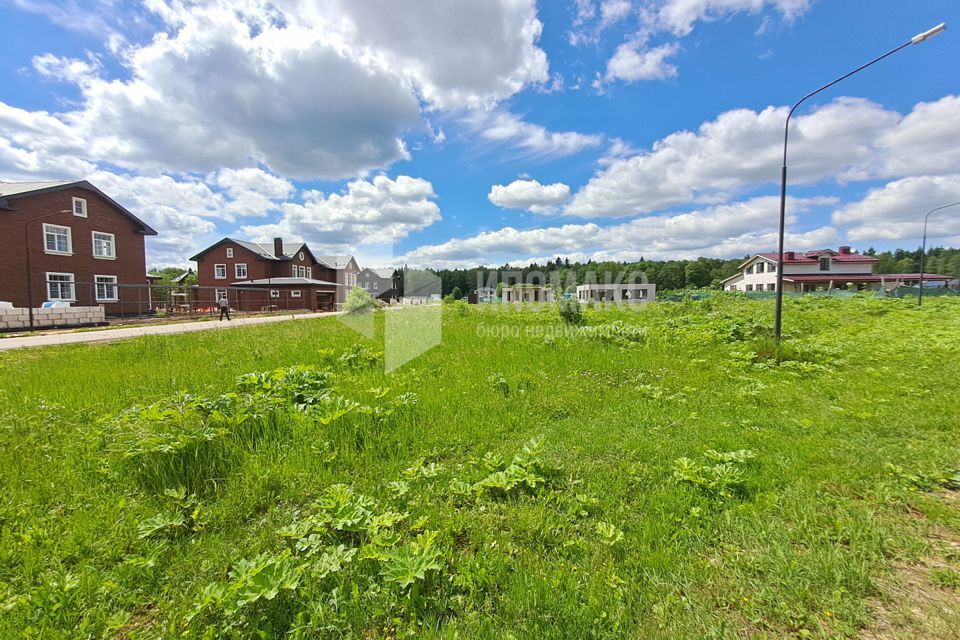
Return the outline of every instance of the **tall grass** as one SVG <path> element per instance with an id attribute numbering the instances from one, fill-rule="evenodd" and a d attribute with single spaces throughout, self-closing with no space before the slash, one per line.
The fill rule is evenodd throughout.
<path id="1" fill-rule="evenodd" d="M 769 343 L 771 304 L 723 297 L 625 309 L 582 308 L 583 325 L 564 323 L 556 309 L 482 309 L 460 305 L 445 307 L 442 344 L 388 376 L 383 371 L 383 316 L 370 340 L 329 319 L 0 355 L 0 637 L 490 637 L 624 637 L 857 636 L 872 617 L 868 604 L 895 560 L 933 553 L 926 529 L 960 535 L 953 481 L 960 424 L 960 301 L 933 298 L 920 310 L 901 300 L 790 299 L 785 306 L 786 345 L 776 350 Z M 959 561 L 943 556 L 944 572 Z"/>

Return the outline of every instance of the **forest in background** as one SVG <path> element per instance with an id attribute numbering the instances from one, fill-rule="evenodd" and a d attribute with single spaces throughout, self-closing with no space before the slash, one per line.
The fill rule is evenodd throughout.
<path id="1" fill-rule="evenodd" d="M 511 282 L 528 282 L 531 274 L 544 273 L 548 283 L 558 283 L 565 288 L 573 284 L 582 284 L 592 275 L 602 282 L 607 271 L 615 278 L 620 274 L 644 273 L 648 281 L 657 285 L 659 291 L 690 288 L 720 288 L 722 280 L 734 274 L 739 266 L 751 256 L 734 259 L 698 258 L 694 260 L 677 260 L 655 261 L 642 259 L 635 262 L 598 261 L 574 262 L 559 257 L 549 263 L 520 266 L 504 265 L 498 268 L 480 267 L 465 269 L 445 269 L 436 271 L 440 276 L 444 295 L 451 293 L 456 286 L 465 296 L 480 286 L 494 286 L 509 271 Z M 870 248 L 863 253 L 878 258 L 873 273 L 919 273 L 921 252 L 919 248 L 913 251 L 901 249 L 880 252 Z M 960 277 L 960 249 L 938 247 L 928 249 L 924 262 L 924 272 Z M 395 281 L 400 281 L 399 270 L 395 275 Z"/>

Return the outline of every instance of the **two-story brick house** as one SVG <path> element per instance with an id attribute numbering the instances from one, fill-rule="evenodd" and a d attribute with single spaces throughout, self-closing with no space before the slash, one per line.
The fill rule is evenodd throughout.
<path id="1" fill-rule="evenodd" d="M 234 309 L 253 311 L 269 308 L 322 310 L 333 310 L 341 300 L 340 274 L 323 260 L 314 255 L 305 243 L 285 243 L 279 238 L 275 238 L 272 244 L 263 244 L 228 238 L 224 238 L 190 258 L 197 263 L 198 286 L 194 295 L 194 303 L 202 306 L 215 306 L 217 300 L 226 296 Z"/>
<path id="2" fill-rule="evenodd" d="M 827 289 L 878 290 L 885 285 L 894 286 L 899 285 L 912 286 L 918 282 L 920 274 L 873 274 L 876 258 L 855 252 L 848 246 L 841 246 L 838 251 L 827 249 L 804 252 L 783 252 L 783 274 L 784 292 L 808 292 Z M 739 265 L 738 272 L 723 281 L 723 289 L 730 291 L 776 291 L 778 253 L 759 253 Z M 929 282 L 945 281 L 950 277 L 936 274 L 924 274 L 924 279 Z"/>
<path id="3" fill-rule="evenodd" d="M 358 275 L 358 284 L 365 289 L 375 298 L 388 302 L 399 297 L 398 292 L 394 285 L 393 279 L 394 269 L 383 269 L 363 268 Z"/>
<path id="4" fill-rule="evenodd" d="M 20 182 L 0 182 L 0 300 L 13 303 L 17 307 L 37 307 L 46 301 L 64 301 L 80 306 L 104 305 L 106 313 L 136 313 L 149 311 L 149 293 L 145 253 L 145 237 L 158 233 L 129 211 L 87 181 Z"/>
<path id="5" fill-rule="evenodd" d="M 337 290 L 337 304 L 342 305 L 351 289 L 358 284 L 358 277 L 360 269 L 354 257 L 349 255 L 328 255 L 324 256 L 317 256 L 320 263 L 335 271 L 337 277 L 336 282 L 340 285 Z"/>

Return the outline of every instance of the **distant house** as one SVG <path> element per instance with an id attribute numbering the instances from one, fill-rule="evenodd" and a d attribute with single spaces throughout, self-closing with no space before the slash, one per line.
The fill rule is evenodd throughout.
<path id="1" fill-rule="evenodd" d="M 656 285 L 652 284 L 626 283 L 618 284 L 587 284 L 577 286 L 576 291 L 577 300 L 582 303 L 597 302 L 636 303 L 654 301 L 656 297 Z"/>
<path id="2" fill-rule="evenodd" d="M 358 274 L 358 284 L 369 292 L 374 297 L 387 302 L 392 300 L 396 300 L 399 296 L 398 292 L 394 285 L 393 279 L 394 269 L 382 269 L 364 268 Z"/>
<path id="3" fill-rule="evenodd" d="M 317 259 L 319 263 L 332 271 L 335 276 L 334 280 L 338 285 L 336 292 L 336 303 L 340 308 L 352 288 L 358 284 L 358 276 L 360 269 L 353 256 L 347 255 L 329 255 L 327 256 L 318 256 Z"/>
<path id="4" fill-rule="evenodd" d="M 496 300 L 497 296 L 497 289 L 490 287 L 481 287 L 467 294 L 468 303 L 474 304 L 492 302 Z"/>
<path id="5" fill-rule="evenodd" d="M 554 298 L 554 290 L 550 287 L 527 285 L 504 286 L 501 291 L 501 298 L 503 303 L 530 303 L 553 302 Z"/>
<path id="6" fill-rule="evenodd" d="M 847 246 L 841 246 L 838 251 L 827 249 L 804 252 L 783 252 L 784 268 L 783 279 L 785 292 L 808 292 L 831 289 L 863 290 L 867 289 L 876 290 L 898 286 L 915 286 L 919 281 L 920 273 L 874 274 L 873 269 L 877 259 L 871 256 L 857 253 Z M 728 291 L 739 291 L 748 292 L 776 290 L 777 253 L 759 253 L 739 265 L 738 272 L 723 281 L 723 288 Z M 945 284 L 952 277 L 938 274 L 924 274 L 924 281 Z"/>
<path id="7" fill-rule="evenodd" d="M 145 237 L 158 234 L 155 230 L 86 180 L 78 181 L 0 183 L 0 299 L 12 303 L 17 307 L 40 307 L 44 301 L 63 301 L 80 306 L 104 306 L 106 314 L 149 312 L 150 304 L 145 254 Z"/>
<path id="8" fill-rule="evenodd" d="M 227 297 L 233 307 L 240 310 L 253 311 L 269 308 L 321 310 L 334 310 L 340 301 L 340 273 L 324 261 L 314 255 L 305 243 L 284 243 L 281 238 L 275 238 L 272 244 L 262 244 L 228 238 L 224 238 L 190 258 L 197 263 L 198 287 L 195 291 L 193 304 L 212 306 L 223 297 Z"/>

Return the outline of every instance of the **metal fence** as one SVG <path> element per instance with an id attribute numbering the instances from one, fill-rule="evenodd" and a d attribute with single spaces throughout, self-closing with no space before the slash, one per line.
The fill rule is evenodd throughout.
<path id="1" fill-rule="evenodd" d="M 149 318 L 214 316 L 220 313 L 219 299 L 227 297 L 231 313 L 280 313 L 317 310 L 315 301 L 311 300 L 306 291 L 275 288 L 190 286 L 121 284 L 110 282 L 76 282 L 61 280 L 48 280 L 44 299 L 49 301 L 66 300 L 73 306 L 103 306 L 107 315 L 116 318 Z"/>

